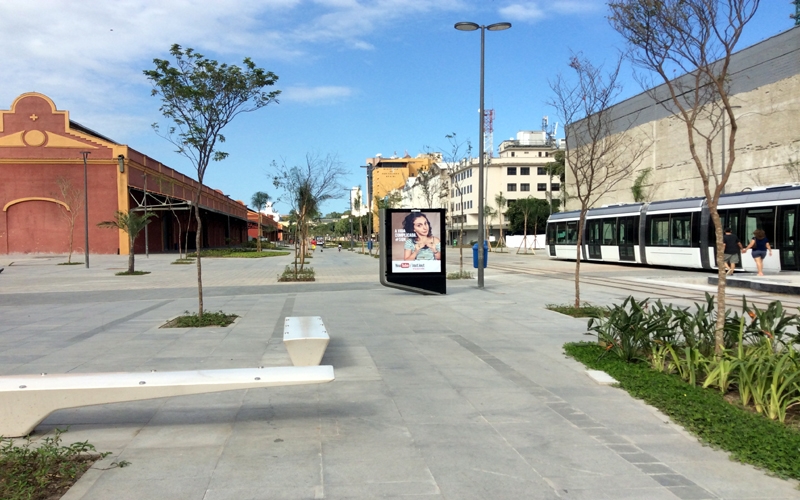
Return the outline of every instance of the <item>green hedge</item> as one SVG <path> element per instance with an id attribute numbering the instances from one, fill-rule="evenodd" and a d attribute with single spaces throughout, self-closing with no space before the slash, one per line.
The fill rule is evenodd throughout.
<path id="1" fill-rule="evenodd" d="M 728 403 L 719 392 L 687 384 L 678 377 L 653 370 L 645 363 L 628 363 L 618 358 L 610 356 L 599 358 L 604 349 L 593 343 L 567 343 L 564 347 L 566 353 L 591 368 L 604 371 L 619 381 L 621 387 L 632 395 L 655 407 L 699 437 L 701 441 L 730 452 L 734 459 L 766 469 L 781 477 L 800 479 L 800 431 Z"/>

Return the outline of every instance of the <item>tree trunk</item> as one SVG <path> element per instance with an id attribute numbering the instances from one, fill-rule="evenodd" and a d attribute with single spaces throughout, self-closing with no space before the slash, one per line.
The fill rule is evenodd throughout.
<path id="1" fill-rule="evenodd" d="M 577 232 L 576 255 L 575 278 L 575 302 L 574 304 L 575 308 L 580 308 L 580 274 L 581 252 L 583 227 L 584 227 L 586 215 L 588 208 L 582 207 L 580 214 Z"/>
<path id="2" fill-rule="evenodd" d="M 133 275 L 134 271 L 134 238 L 129 235 L 129 246 L 128 269 L 128 273 Z"/>
<path id="3" fill-rule="evenodd" d="M 524 227 L 523 231 L 524 235 L 523 240 L 523 244 L 525 248 L 525 252 L 523 253 L 527 254 L 527 215 L 524 215 Z M 519 247 L 517 252 L 518 254 L 519 252 Z"/>
<path id="4" fill-rule="evenodd" d="M 715 331 L 715 356 L 721 356 L 724 348 L 724 332 L 726 305 L 726 281 L 727 277 L 726 270 L 724 263 L 724 252 L 723 229 L 717 208 L 717 206 L 709 206 L 709 210 L 715 229 L 715 255 L 718 268 L 718 280 Z M 701 251 L 707 251 L 707 249 L 701 249 Z"/>
<path id="5" fill-rule="evenodd" d="M 68 263 L 71 263 L 71 256 L 73 252 L 74 234 L 74 220 L 72 220 L 70 224 L 69 232 L 68 251 Z"/>
<path id="6" fill-rule="evenodd" d="M 258 232 L 257 241 L 257 251 L 260 253 L 262 250 L 261 238 L 262 234 L 262 215 L 260 209 L 259 210 Z"/>
<path id="7" fill-rule="evenodd" d="M 202 226 L 201 215 L 199 209 L 202 185 L 202 180 L 200 180 L 195 204 L 195 216 L 197 225 L 196 238 L 196 264 L 197 272 L 198 294 L 198 318 L 202 318 L 204 309 L 203 298 L 202 277 L 201 254 L 201 240 Z"/>

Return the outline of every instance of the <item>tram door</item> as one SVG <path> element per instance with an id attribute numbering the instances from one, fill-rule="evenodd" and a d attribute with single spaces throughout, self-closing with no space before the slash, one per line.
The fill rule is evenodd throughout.
<path id="1" fill-rule="evenodd" d="M 623 261 L 635 261 L 635 251 L 634 247 L 635 233 L 638 229 L 634 217 L 625 217 L 619 218 L 618 225 L 618 244 L 620 260 Z"/>
<path id="2" fill-rule="evenodd" d="M 776 245 L 779 250 L 780 260 L 782 270 L 800 270 L 800 263 L 798 257 L 798 243 L 800 243 L 798 239 L 798 206 L 784 206 L 778 208 L 778 219 L 777 238 Z"/>
<path id="3" fill-rule="evenodd" d="M 601 259 L 602 257 L 601 251 L 602 235 L 602 220 L 588 220 L 587 243 L 590 259 Z"/>

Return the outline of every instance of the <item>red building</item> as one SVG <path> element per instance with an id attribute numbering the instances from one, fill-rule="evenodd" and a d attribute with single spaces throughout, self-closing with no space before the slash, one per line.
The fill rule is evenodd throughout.
<path id="1" fill-rule="evenodd" d="M 85 220 L 83 203 L 84 167 L 83 152 L 87 152 L 89 247 L 91 253 L 128 253 L 128 238 L 125 232 L 97 227 L 97 223 L 112 219 L 117 210 L 125 212 L 131 210 L 155 212 L 156 216 L 135 241 L 135 252 L 144 252 L 146 241 L 150 252 L 177 251 L 179 238 L 185 244 L 187 233 L 189 248 L 194 250 L 196 229 L 194 213 L 190 214 L 198 182 L 127 146 L 116 142 L 69 119 L 69 112 L 57 110 L 52 100 L 39 93 L 26 93 L 15 99 L 8 111 L 0 111 L 0 253 L 64 253 L 68 250 L 69 226 L 66 214 L 73 210 L 77 214 L 73 235 L 75 252 L 83 253 Z M 248 209 L 242 202 L 232 200 L 220 191 L 203 186 L 199 208 L 203 224 L 203 247 L 218 247 L 247 241 Z M 70 186 L 79 192 L 79 202 L 72 203 L 62 195 L 59 184 Z"/>
<path id="2" fill-rule="evenodd" d="M 267 240 L 273 242 L 282 241 L 283 231 L 282 225 L 269 216 L 262 213 L 261 218 L 261 236 L 263 240 Z M 259 217 L 259 213 L 248 209 L 248 213 L 247 215 L 249 223 L 248 235 L 249 239 L 255 239 L 258 237 Z"/>

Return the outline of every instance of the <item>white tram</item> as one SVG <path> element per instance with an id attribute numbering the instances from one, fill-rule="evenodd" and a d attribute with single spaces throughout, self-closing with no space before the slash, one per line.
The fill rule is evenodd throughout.
<path id="1" fill-rule="evenodd" d="M 705 198 L 690 198 L 676 200 L 618 205 L 588 210 L 581 248 L 581 259 L 587 261 L 614 262 L 687 268 L 716 269 L 714 253 L 715 235 Z M 746 247 L 757 227 L 764 230 L 773 249 L 773 255 L 764 259 L 764 269 L 768 271 L 800 270 L 800 237 L 800 185 L 773 187 L 721 196 L 718 208 L 723 227 L 730 227 Z M 575 260 L 579 211 L 551 214 L 547 226 L 547 242 L 550 258 Z M 757 271 L 750 251 L 742 255 L 742 267 L 747 271 Z"/>

